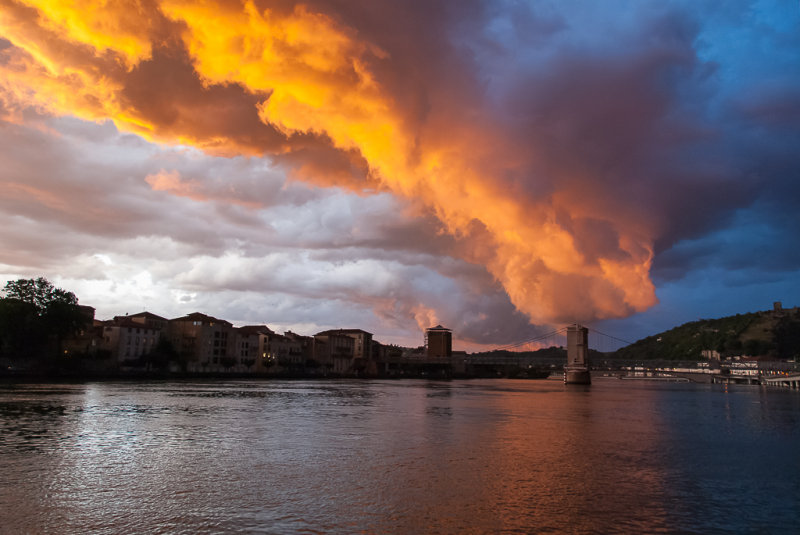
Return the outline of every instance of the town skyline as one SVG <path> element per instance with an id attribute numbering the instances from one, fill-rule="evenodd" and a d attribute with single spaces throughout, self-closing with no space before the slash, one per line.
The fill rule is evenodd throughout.
<path id="1" fill-rule="evenodd" d="M 41 275 L 74 292 L 104 318 L 153 309 L 171 318 L 199 310 L 241 325 L 263 323 L 298 332 L 317 332 L 343 325 L 358 325 L 389 343 L 410 346 L 425 327 L 441 324 L 453 329 L 460 348 L 472 351 L 529 339 L 572 321 L 590 325 L 622 339 L 635 340 L 690 320 L 762 309 L 774 301 L 800 304 L 800 258 L 794 229 L 800 228 L 800 155 L 800 8 L 792 2 L 606 2 L 597 5 L 496 2 L 242 2 L 237 4 L 160 1 L 135 6 L 22 0 L 9 3 L 0 17 L 0 244 L 0 282 Z"/>

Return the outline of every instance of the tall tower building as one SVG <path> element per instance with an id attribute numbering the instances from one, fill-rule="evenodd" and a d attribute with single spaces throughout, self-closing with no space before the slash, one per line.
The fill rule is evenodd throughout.
<path id="1" fill-rule="evenodd" d="M 428 328 L 425 332 L 425 337 L 426 355 L 430 358 L 444 358 L 452 356 L 452 334 L 451 330 L 443 327 L 440 324 L 434 327 Z"/>

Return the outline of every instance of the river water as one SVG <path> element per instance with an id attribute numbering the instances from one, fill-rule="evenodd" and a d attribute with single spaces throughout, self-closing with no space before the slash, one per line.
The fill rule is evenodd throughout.
<path id="1" fill-rule="evenodd" d="M 800 529 L 800 392 L 754 386 L 697 385 L 599 378 L 591 387 L 571 387 L 554 380 L 386 381 L 257 381 L 49 384 L 0 385 L 0 533 L 591 533 L 798 533 Z"/>

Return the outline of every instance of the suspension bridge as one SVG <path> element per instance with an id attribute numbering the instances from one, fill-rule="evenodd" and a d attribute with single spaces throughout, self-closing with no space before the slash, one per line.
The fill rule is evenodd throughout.
<path id="1" fill-rule="evenodd" d="M 607 358 L 605 353 L 609 352 L 608 345 L 616 349 L 620 343 L 628 345 L 633 342 L 578 324 L 572 324 L 559 329 L 536 335 L 522 341 L 501 346 L 488 353 L 468 356 L 465 362 L 495 370 L 531 367 L 550 367 L 553 371 L 563 369 L 565 384 L 591 384 L 591 369 L 608 375 L 623 378 L 642 378 L 664 380 L 675 380 L 704 383 L 741 383 L 800 388 L 800 368 L 793 364 L 779 363 L 717 363 L 716 367 L 693 360 L 685 361 L 644 359 L 636 360 Z M 589 333 L 594 334 L 595 349 L 589 350 Z M 566 364 L 564 357 L 564 345 L 566 345 Z M 547 348 L 554 349 L 548 353 Z"/>
<path id="2" fill-rule="evenodd" d="M 537 334 L 523 340 L 494 348 L 493 351 L 531 352 L 550 347 L 557 347 L 564 348 L 567 344 L 567 331 L 576 323 L 571 325 L 566 325 L 558 329 L 541 334 Z M 593 350 L 602 353 L 611 351 L 619 347 L 619 344 L 629 345 L 633 342 L 604 333 L 592 327 L 584 326 L 592 335 L 597 335 L 601 338 L 594 337 L 595 342 Z"/>
<path id="3" fill-rule="evenodd" d="M 553 371 L 564 371 L 564 383 L 583 384 L 590 384 L 589 360 L 590 354 L 588 333 L 593 333 L 593 339 L 599 342 L 592 351 L 603 353 L 624 344 L 632 342 L 577 324 L 573 324 L 543 333 L 539 333 L 521 341 L 497 347 L 488 352 L 467 355 L 462 359 L 465 370 L 469 375 L 490 376 L 497 375 L 512 376 L 516 374 L 523 377 L 538 377 L 547 376 Z"/>

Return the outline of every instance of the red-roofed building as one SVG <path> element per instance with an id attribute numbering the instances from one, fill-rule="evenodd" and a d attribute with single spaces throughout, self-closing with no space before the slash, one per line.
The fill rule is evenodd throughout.
<path id="1" fill-rule="evenodd" d="M 230 322 L 212 317 L 201 313 L 197 312 L 185 316 L 169 320 L 168 329 L 169 340 L 178 353 L 185 371 L 194 372 L 222 372 L 237 371 L 233 368 L 238 364 L 236 349 L 235 330 Z"/>
<path id="2" fill-rule="evenodd" d="M 132 320 L 125 316 L 119 316 L 102 324 L 102 333 L 99 348 L 110 352 L 110 358 L 120 366 L 133 365 L 141 359 L 143 355 L 150 353 L 156 346 L 161 336 L 161 329 L 146 325 Z"/>
<path id="3" fill-rule="evenodd" d="M 314 335 L 315 347 L 314 351 L 315 359 L 323 364 L 333 373 L 339 375 L 352 375 L 356 376 L 369 375 L 375 375 L 377 371 L 372 355 L 372 334 L 360 329 L 335 329 L 321 332 Z"/>

